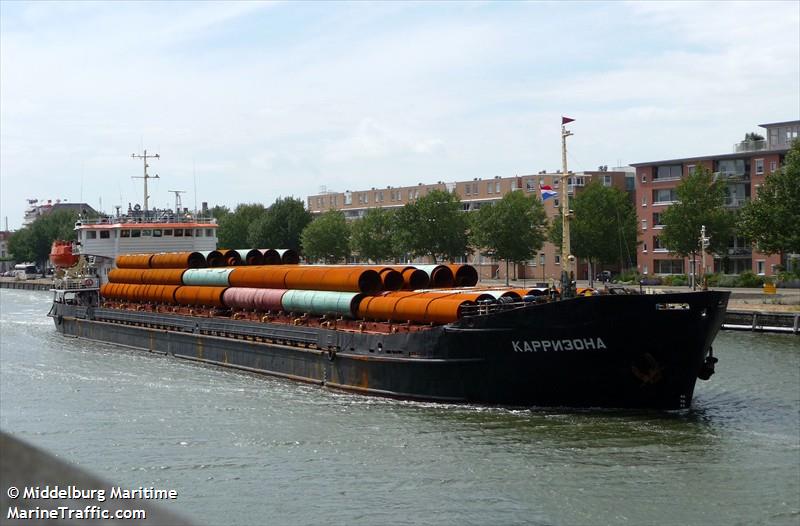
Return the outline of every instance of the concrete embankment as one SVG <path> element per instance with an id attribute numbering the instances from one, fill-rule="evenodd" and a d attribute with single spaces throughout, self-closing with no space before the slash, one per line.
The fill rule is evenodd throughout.
<path id="1" fill-rule="evenodd" d="M 53 286 L 53 280 L 46 278 L 23 280 L 18 280 L 14 278 L 0 277 L 0 288 L 30 290 L 50 290 Z"/>

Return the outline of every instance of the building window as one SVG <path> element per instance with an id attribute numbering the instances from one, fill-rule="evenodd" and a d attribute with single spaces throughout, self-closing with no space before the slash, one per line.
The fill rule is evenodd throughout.
<path id="1" fill-rule="evenodd" d="M 642 230 L 647 230 L 647 221 L 646 219 L 642 219 L 641 222 L 642 226 Z"/>
<path id="2" fill-rule="evenodd" d="M 487 193 L 489 194 L 493 193 L 493 184 L 492 182 L 488 182 L 487 185 Z"/>
<path id="3" fill-rule="evenodd" d="M 559 200 L 558 198 L 554 198 L 553 201 L 554 206 L 557 207 L 559 206 Z"/>
<path id="4" fill-rule="evenodd" d="M 769 168 L 770 173 L 776 171 L 777 169 L 777 161 L 773 161 L 770 161 Z"/>
<path id="5" fill-rule="evenodd" d="M 670 259 L 668 260 L 654 260 L 655 270 L 657 274 L 684 274 L 684 261 L 681 259 Z"/>
<path id="6" fill-rule="evenodd" d="M 653 213 L 652 216 L 652 223 L 654 228 L 657 228 L 663 226 L 663 225 L 660 220 L 661 213 Z"/>
<path id="7" fill-rule="evenodd" d="M 556 265 L 560 265 L 560 260 L 561 256 L 560 255 L 556 255 L 555 254 L 554 259 Z"/>
<path id="8" fill-rule="evenodd" d="M 136 238 L 141 237 L 141 230 L 137 229 L 133 229 L 132 231 L 131 229 L 131 236 L 132 238 Z"/>
<path id="9" fill-rule="evenodd" d="M 92 230 L 90 230 L 86 232 L 87 234 L 87 239 L 96 239 L 97 237 L 97 232 Z"/>
<path id="10" fill-rule="evenodd" d="M 730 176 L 741 176 L 746 174 L 745 159 L 730 159 L 728 160 L 720 160 L 718 163 L 718 171 L 721 175 Z"/>
<path id="11" fill-rule="evenodd" d="M 143 229 L 141 232 L 141 236 L 144 237 L 152 237 L 152 230 L 148 229 Z"/>
<path id="12" fill-rule="evenodd" d="M 195 229 L 195 237 L 202 237 L 203 235 L 203 230 L 201 229 Z"/>
<path id="13" fill-rule="evenodd" d="M 642 195 L 642 207 L 646 207 L 647 205 L 647 197 L 646 195 Z"/>
<path id="14" fill-rule="evenodd" d="M 495 193 L 500 193 L 501 189 L 501 184 L 498 180 L 495 184 Z"/>
<path id="15" fill-rule="evenodd" d="M 641 183 L 647 183 L 647 176 L 643 174 L 641 177 Z"/>
<path id="16" fill-rule="evenodd" d="M 643 247 L 643 252 L 648 252 L 647 243 L 645 242 L 644 241 L 642 245 Z"/>
<path id="17" fill-rule="evenodd" d="M 658 166 L 656 170 L 653 175 L 653 181 L 658 180 L 679 179 L 682 174 L 682 165 L 664 165 L 662 166 Z"/>
<path id="18" fill-rule="evenodd" d="M 760 175 L 764 174 L 764 159 L 755 159 L 755 174 Z"/>
<path id="19" fill-rule="evenodd" d="M 206 237 L 213 237 L 214 235 L 213 229 L 206 229 Z M 155 236 L 155 232 L 154 230 L 154 234 Z"/>
<path id="20" fill-rule="evenodd" d="M 690 175 L 695 171 L 696 167 L 697 166 L 693 164 L 689 164 L 688 166 L 687 164 L 687 174 Z"/>
<path id="21" fill-rule="evenodd" d="M 526 191 L 531 192 L 535 190 L 535 180 L 531 179 L 527 179 L 526 182 Z"/>
<path id="22" fill-rule="evenodd" d="M 675 188 L 668 189 L 663 189 L 653 190 L 653 204 L 662 203 L 671 203 L 677 201 L 677 193 Z"/>
<path id="23" fill-rule="evenodd" d="M 471 195 L 471 187 L 472 187 L 471 183 L 467 183 L 465 186 L 465 195 Z"/>
<path id="24" fill-rule="evenodd" d="M 110 232 L 107 230 L 102 230 L 104 231 L 100 231 L 100 238 L 103 239 L 109 239 L 110 237 Z"/>
<path id="25" fill-rule="evenodd" d="M 351 192 L 345 192 L 344 197 L 344 203 L 345 205 L 349 205 L 352 204 L 352 196 Z"/>
<path id="26" fill-rule="evenodd" d="M 163 231 L 163 235 L 166 236 L 173 236 L 173 230 L 171 229 L 164 229 Z"/>
<path id="27" fill-rule="evenodd" d="M 193 231 L 192 229 L 184 229 L 184 236 L 187 237 L 192 237 Z"/>
<path id="28" fill-rule="evenodd" d="M 760 275 L 764 275 L 765 273 L 765 260 L 758 260 L 757 263 L 757 274 Z"/>
<path id="29" fill-rule="evenodd" d="M 643 265 L 643 274 L 647 275 L 648 273 L 648 265 L 644 264 L 646 265 Z"/>
<path id="30" fill-rule="evenodd" d="M 183 229 L 175 229 L 174 232 L 174 237 L 183 237 Z"/>
<path id="31" fill-rule="evenodd" d="M 666 249 L 662 244 L 659 237 L 654 235 L 653 240 L 653 246 L 654 250 L 666 250 Z"/>
<path id="32" fill-rule="evenodd" d="M 602 178 L 602 184 L 607 187 L 610 187 L 612 184 L 612 177 L 609 175 L 603 175 Z"/>

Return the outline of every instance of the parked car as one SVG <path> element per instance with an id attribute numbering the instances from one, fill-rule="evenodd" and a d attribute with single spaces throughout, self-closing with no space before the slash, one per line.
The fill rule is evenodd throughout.
<path id="1" fill-rule="evenodd" d="M 612 272 L 607 270 L 603 270 L 605 271 L 598 272 L 595 277 L 596 282 L 597 281 L 606 282 L 610 282 L 612 277 Z"/>

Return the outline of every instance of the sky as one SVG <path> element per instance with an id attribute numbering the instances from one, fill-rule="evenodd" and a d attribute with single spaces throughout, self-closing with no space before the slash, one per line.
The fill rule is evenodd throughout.
<path id="1" fill-rule="evenodd" d="M 131 158 L 132 153 L 160 153 L 160 159 L 151 161 L 150 207 L 173 207 L 175 190 L 183 190 L 183 206 L 271 203 L 278 197 L 304 197 L 321 191 L 343 191 L 560 170 L 560 116 L 571 116 L 568 167 L 576 171 L 648 161 L 732 152 L 733 145 L 761 124 L 800 119 L 800 2 L 339 2 L 21 2 L 0 0 L 0 219 L 19 229 L 28 198 L 85 202 L 108 213 L 143 201 L 142 162 Z"/>

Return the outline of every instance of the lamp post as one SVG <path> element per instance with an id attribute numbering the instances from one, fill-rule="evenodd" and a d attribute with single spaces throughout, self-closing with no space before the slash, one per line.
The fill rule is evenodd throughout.
<path id="1" fill-rule="evenodd" d="M 540 253 L 540 261 L 542 268 L 542 280 L 543 284 L 546 280 L 546 276 L 545 269 L 546 260 L 545 253 Z"/>

